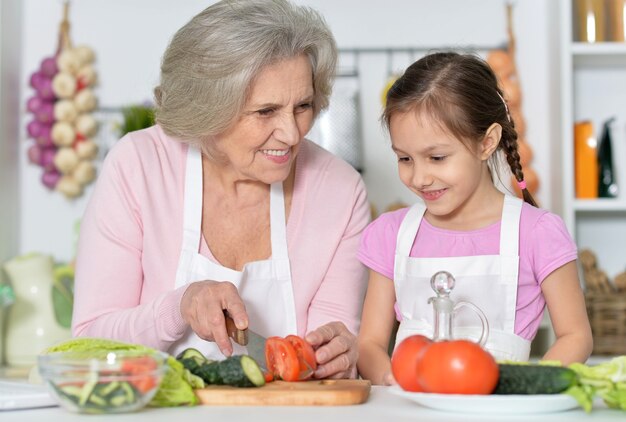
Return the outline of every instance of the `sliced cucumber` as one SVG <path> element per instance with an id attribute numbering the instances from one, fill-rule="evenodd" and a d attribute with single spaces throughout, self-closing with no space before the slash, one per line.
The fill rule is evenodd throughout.
<path id="1" fill-rule="evenodd" d="M 63 395 L 69 398 L 73 401 L 77 403 L 79 402 L 83 389 L 81 387 L 74 385 L 66 385 L 61 387 L 55 387 L 58 393 Z"/>
<path id="2" fill-rule="evenodd" d="M 251 357 L 247 355 L 241 355 L 241 366 L 245 375 L 250 382 L 255 387 L 262 387 L 265 383 L 265 377 L 257 362 Z"/>
<path id="3" fill-rule="evenodd" d="M 230 357 L 219 363 L 218 372 L 224 384 L 239 387 L 259 387 L 265 384 L 265 378 L 257 363 L 250 357 L 246 355 L 239 355 Z"/>
<path id="4" fill-rule="evenodd" d="M 200 363 L 202 362 L 206 362 L 207 358 L 198 350 L 194 348 L 188 348 L 184 350 L 178 355 L 177 355 L 176 359 L 180 361 L 184 359 L 191 358 L 197 359 Z"/>
<path id="5" fill-rule="evenodd" d="M 90 396 L 95 388 L 97 384 L 97 380 L 93 380 L 85 383 L 82 388 L 79 398 L 78 403 L 80 406 L 84 406 L 88 401 Z"/>
<path id="6" fill-rule="evenodd" d="M 107 405 L 107 400 L 104 398 L 96 394 L 91 394 L 88 399 L 88 403 L 95 405 L 95 406 L 105 408 Z"/>
<path id="7" fill-rule="evenodd" d="M 126 398 L 127 403 L 132 403 L 138 400 L 139 396 L 137 391 L 130 383 L 126 382 L 122 382 L 121 385 L 121 390 L 123 391 L 124 395 Z"/>
<path id="8" fill-rule="evenodd" d="M 265 385 L 265 378 L 258 364 L 250 356 L 244 355 L 232 356 L 222 361 L 208 361 L 200 364 L 195 356 L 179 359 L 183 366 L 193 374 L 203 379 L 206 384 L 223 385 L 229 385 L 239 387 L 259 387 Z"/>
<path id="9" fill-rule="evenodd" d="M 100 413 L 108 411 L 112 408 L 130 405 L 140 399 L 140 395 L 136 390 L 129 382 L 121 381 L 113 381 L 109 383 L 98 383 L 93 381 L 85 383 L 82 387 L 74 385 L 68 385 L 57 388 L 55 387 L 60 394 L 68 398 L 78 406 L 90 413 Z"/>
<path id="10" fill-rule="evenodd" d="M 120 382 L 116 381 L 112 381 L 114 382 L 98 384 L 95 388 L 94 390 L 94 394 L 97 394 L 102 397 L 107 397 L 112 394 L 115 390 L 119 388 L 120 384 Z"/>
<path id="11" fill-rule="evenodd" d="M 189 358 L 184 358 L 179 360 L 183 365 L 186 369 L 188 369 L 191 373 L 195 373 L 200 367 L 212 362 L 206 361 L 204 361 L 199 358 L 195 357 L 187 357 Z"/>

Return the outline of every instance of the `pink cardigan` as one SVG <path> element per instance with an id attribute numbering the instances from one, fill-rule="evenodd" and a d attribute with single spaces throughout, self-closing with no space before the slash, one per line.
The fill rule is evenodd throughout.
<path id="1" fill-rule="evenodd" d="M 73 321 L 73 335 L 80 336 L 102 337 L 142 344 L 164 350 L 185 333 L 186 325 L 179 312 L 179 303 L 186 287 L 174 288 L 182 237 L 183 191 L 187 146 L 165 135 L 160 127 L 154 126 L 145 130 L 130 133 L 119 141 L 107 156 L 82 221 L 76 265 L 75 298 Z M 305 140 L 299 152 L 291 210 L 287 225 L 287 237 L 296 310 L 298 335 L 302 335 L 330 321 L 341 320 L 354 334 L 358 331 L 367 278 L 366 268 L 356 259 L 360 236 L 371 218 L 364 185 L 358 173 L 345 163 L 313 143 Z M 203 248 L 200 252 L 213 259 L 207 249 Z"/>

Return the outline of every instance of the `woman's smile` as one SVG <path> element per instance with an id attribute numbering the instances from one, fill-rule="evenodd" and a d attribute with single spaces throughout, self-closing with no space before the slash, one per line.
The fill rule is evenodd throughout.
<path id="1" fill-rule="evenodd" d="M 286 149 L 271 149 L 259 150 L 269 160 L 277 164 L 283 164 L 289 161 L 291 156 L 290 151 L 291 153 L 291 148 Z"/>

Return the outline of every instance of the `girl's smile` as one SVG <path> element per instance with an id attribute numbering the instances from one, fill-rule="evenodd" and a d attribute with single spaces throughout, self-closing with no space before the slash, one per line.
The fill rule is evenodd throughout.
<path id="1" fill-rule="evenodd" d="M 448 189 L 440 189 L 438 190 L 422 190 L 421 193 L 422 198 L 426 201 L 435 201 L 442 197 Z"/>

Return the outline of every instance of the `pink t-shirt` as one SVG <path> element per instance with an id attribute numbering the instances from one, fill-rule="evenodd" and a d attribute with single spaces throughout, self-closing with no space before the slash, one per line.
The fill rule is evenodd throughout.
<path id="1" fill-rule="evenodd" d="M 577 259 L 577 248 L 560 217 L 549 212 L 524 203 L 522 207 L 519 238 L 520 244 L 519 251 L 520 255 L 515 326 L 515 334 L 531 341 L 537 333 L 542 317 L 545 303 L 540 284 L 550 273 L 567 263 Z M 441 229 L 433 226 L 423 219 L 410 253 L 410 257 L 451 257 L 499 254 L 500 221 L 473 231 L 454 231 Z M 363 235 L 360 248 L 357 256 L 366 266 L 392 280 L 394 273 L 394 260 L 397 236 L 400 225 L 409 209 L 406 208 L 383 214 L 368 226 Z"/>
<path id="2" fill-rule="evenodd" d="M 107 156 L 82 221 L 76 266 L 75 301 L 73 324 L 73 335 L 102 337 L 143 344 L 164 350 L 184 334 L 186 327 L 179 310 L 180 301 L 186 287 L 175 289 L 175 277 L 182 241 L 183 201 L 185 168 L 188 146 L 166 135 L 158 125 L 148 129 L 131 133 L 119 141 Z M 367 281 L 367 269 L 355 258 L 360 238 L 371 217 L 364 185 L 360 176 L 352 167 L 316 145 L 305 140 L 298 154 L 294 190 L 287 228 L 288 253 L 290 258 L 298 334 L 302 335 L 330 321 L 341 320 L 354 334 L 358 331 L 361 309 Z M 212 258 L 205 243 L 200 252 Z"/>

